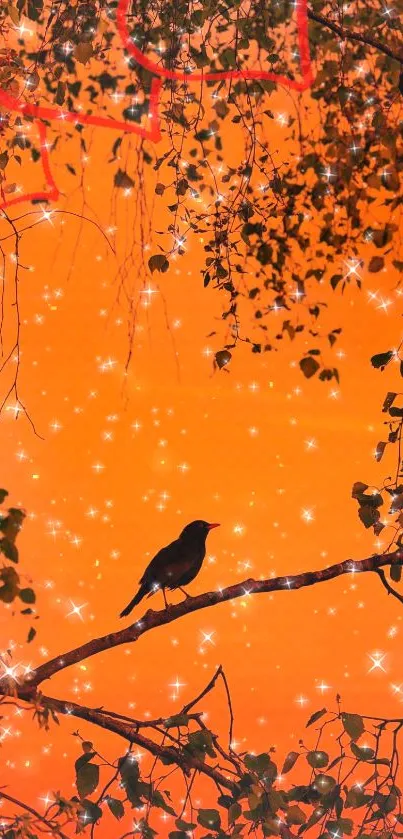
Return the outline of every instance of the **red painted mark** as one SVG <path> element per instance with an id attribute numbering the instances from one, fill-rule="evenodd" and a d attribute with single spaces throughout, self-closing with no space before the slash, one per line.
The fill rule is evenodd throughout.
<path id="1" fill-rule="evenodd" d="M 133 42 L 129 34 L 127 19 L 129 7 L 131 0 L 120 0 L 117 10 L 117 28 L 124 46 L 129 53 L 139 64 L 152 73 L 162 78 L 187 82 L 194 81 L 230 79 L 249 79 L 272 80 L 282 85 L 295 90 L 302 91 L 310 87 L 313 82 L 313 77 L 310 56 L 308 32 L 307 0 L 296 0 L 296 16 L 298 44 L 300 56 L 301 80 L 295 81 L 275 73 L 250 69 L 240 70 L 220 71 L 213 73 L 204 72 L 194 73 L 185 73 L 166 69 L 145 55 Z"/>
<path id="2" fill-rule="evenodd" d="M 212 73 L 183 73 L 166 69 L 143 54 L 131 39 L 128 28 L 127 15 L 131 0 L 120 0 L 117 10 L 117 30 L 125 49 L 139 64 L 154 75 L 151 86 L 148 128 L 144 128 L 129 121 L 120 121 L 105 117 L 74 113 L 66 110 L 29 104 L 0 88 L 0 105 L 9 111 L 33 117 L 38 126 L 41 146 L 40 151 L 47 191 L 37 192 L 7 199 L 0 187 L 0 198 L 4 198 L 0 206 L 0 210 L 23 201 L 42 200 L 56 201 L 60 194 L 51 173 L 48 152 L 46 146 L 46 128 L 39 120 L 57 120 L 76 124 L 96 126 L 136 134 L 156 144 L 161 138 L 159 111 L 159 101 L 164 79 L 192 82 L 227 79 L 250 79 L 271 80 L 290 89 L 304 91 L 314 83 L 310 57 L 308 33 L 307 0 L 296 0 L 296 16 L 301 74 L 301 79 L 297 81 L 275 73 L 252 69 L 223 71 Z"/>

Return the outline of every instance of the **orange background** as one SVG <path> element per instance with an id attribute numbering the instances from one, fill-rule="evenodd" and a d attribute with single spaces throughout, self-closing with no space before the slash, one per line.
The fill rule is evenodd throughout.
<path id="1" fill-rule="evenodd" d="M 20 260 L 35 270 L 21 272 L 20 297 L 22 326 L 20 395 L 44 440 L 37 439 L 23 414 L 15 421 L 11 410 L 2 413 L 2 483 L 10 492 L 9 503 L 24 505 L 30 513 L 19 539 L 22 573 L 32 580 L 38 595 L 37 638 L 28 648 L 25 643 L 28 624 L 8 608 L 0 610 L 2 647 L 15 641 L 14 658 L 32 666 L 125 624 L 117 618 L 152 555 L 195 517 L 222 522 L 208 537 L 208 557 L 197 580 L 189 588 L 193 594 L 246 579 L 315 569 L 348 558 L 362 558 L 375 551 L 375 537 L 360 524 L 350 490 L 355 480 L 378 483 L 395 467 L 392 458 L 377 466 L 372 455 L 382 432 L 381 402 L 387 390 L 398 388 L 398 370 L 392 365 L 383 375 L 370 368 L 369 356 L 399 344 L 399 297 L 393 289 L 395 278 L 382 274 L 375 278 L 362 271 L 363 291 L 349 287 L 344 296 L 321 289 L 320 299 L 330 301 L 329 327 L 344 327 L 334 350 L 326 349 L 327 360 L 340 368 L 341 384 L 305 381 L 297 362 L 312 342 L 284 343 L 279 352 L 259 357 L 240 344 L 228 372 L 213 372 L 211 351 L 222 348 L 206 335 L 219 326 L 219 295 L 202 287 L 199 270 L 201 256 L 196 245 L 159 282 L 148 309 L 140 305 L 134 352 L 127 377 L 123 377 L 127 340 L 127 312 L 116 304 L 116 268 L 97 229 L 76 219 L 59 214 L 24 234 Z M 203 687 L 221 662 L 231 686 L 236 721 L 234 735 L 239 748 L 260 751 L 275 744 L 281 757 L 303 736 L 307 716 L 325 704 L 333 708 L 339 691 L 346 711 L 398 716 L 402 696 L 391 687 L 403 679 L 401 653 L 401 606 L 386 595 L 376 576 L 346 577 L 305 590 L 249 597 L 201 611 L 143 637 L 136 645 L 115 649 L 64 671 L 42 686 L 47 694 L 142 717 L 174 713 Z M 124 751 L 124 743 L 80 721 L 64 719 L 47 734 L 11 710 L 0 724 L 12 732 L 2 740 L 3 780 L 11 793 L 42 809 L 41 797 L 59 788 L 68 796 L 75 793 L 73 764 L 81 749 L 70 735 L 76 729 L 112 760 Z M 104 230 L 108 225 L 111 174 L 106 168 L 112 134 L 94 134 L 92 156 L 86 167 L 85 188 Z M 225 697 L 218 687 L 217 696 L 203 701 L 212 729 L 227 735 Z M 11 306 L 12 275 L 8 259 L 6 339 L 12 347 L 15 312 Z M 131 235 L 122 210 L 117 237 L 121 256 Z M 99 835 L 116 836 L 123 832 L 109 816 Z M 385 653 L 381 668 L 371 669 L 374 650 Z M 160 826 L 162 836 L 175 827 L 170 819 Z M 162 599 L 158 594 L 146 604 L 161 609 Z M 75 195 L 67 206 L 78 211 L 81 201 Z M 206 787 L 199 800 L 214 806 Z M 31 209 L 23 206 L 10 214 L 14 218 Z M 72 613 L 73 605 L 82 606 L 82 619 Z M 104 372 L 99 368 L 110 358 L 114 364 Z M 313 521 L 304 520 L 303 510 L 311 511 Z M 368 292 L 382 290 L 374 300 Z"/>

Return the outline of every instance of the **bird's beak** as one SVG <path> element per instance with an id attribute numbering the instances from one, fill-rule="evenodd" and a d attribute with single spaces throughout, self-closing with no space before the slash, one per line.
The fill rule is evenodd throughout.
<path id="1" fill-rule="evenodd" d="M 208 525 L 208 529 L 210 532 L 210 530 L 219 526 L 221 525 L 218 523 L 213 523 Z"/>

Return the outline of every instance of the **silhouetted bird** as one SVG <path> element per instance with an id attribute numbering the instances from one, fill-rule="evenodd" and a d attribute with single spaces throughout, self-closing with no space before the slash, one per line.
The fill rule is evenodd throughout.
<path id="1" fill-rule="evenodd" d="M 127 616 L 144 597 L 152 595 L 157 589 L 162 589 L 166 607 L 168 606 L 165 594 L 165 589 L 181 589 L 195 578 L 200 570 L 206 553 L 205 541 L 209 531 L 220 525 L 216 523 L 210 524 L 202 520 L 196 520 L 187 525 L 180 534 L 179 538 L 160 550 L 149 564 L 140 581 L 140 589 L 120 615 L 121 618 Z"/>

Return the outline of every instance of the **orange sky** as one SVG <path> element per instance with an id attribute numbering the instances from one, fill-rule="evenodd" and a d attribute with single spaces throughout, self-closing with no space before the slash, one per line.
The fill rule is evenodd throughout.
<path id="1" fill-rule="evenodd" d="M 22 572 L 33 579 L 38 595 L 38 635 L 29 648 L 24 643 L 27 623 L 7 609 L 0 610 L 2 647 L 16 640 L 15 658 L 33 665 L 123 624 L 117 616 L 133 591 L 149 558 L 195 517 L 222 522 L 208 537 L 208 559 L 190 590 L 194 594 L 247 578 L 299 572 L 374 552 L 374 536 L 360 525 L 350 488 L 355 480 L 382 482 L 389 463 L 376 464 L 372 454 L 382 431 L 381 401 L 387 389 L 396 389 L 396 367 L 379 374 L 371 369 L 369 357 L 398 343 L 400 312 L 392 278 L 363 274 L 363 290 L 331 295 L 331 326 L 344 326 L 338 345 L 341 385 L 304 380 L 297 365 L 305 344 L 284 343 L 281 352 L 260 357 L 239 346 L 228 373 L 214 373 L 206 349 L 221 348 L 205 336 L 215 328 L 220 312 L 216 293 L 202 288 L 196 249 L 164 276 L 148 310 L 142 309 L 127 381 L 127 400 L 122 395 L 122 375 L 127 345 L 126 312 L 115 305 L 114 265 L 96 228 L 85 226 L 73 257 L 80 222 L 72 217 L 57 215 L 25 235 L 20 259 L 35 270 L 21 273 L 20 298 L 23 325 L 20 394 L 44 440 L 36 438 L 24 416 L 15 421 L 10 410 L 2 415 L 2 483 L 10 492 L 10 502 L 26 506 L 30 515 L 19 538 Z M 400 713 L 400 696 L 390 686 L 403 682 L 403 663 L 399 652 L 402 608 L 387 596 L 374 576 L 355 579 L 345 577 L 307 590 L 252 597 L 200 612 L 142 638 L 135 647 L 114 650 L 65 671 L 43 686 L 47 694 L 143 716 L 173 713 L 201 689 L 221 662 L 231 687 L 236 718 L 235 739 L 251 751 L 277 745 L 283 755 L 302 733 L 308 715 L 341 694 L 346 710 L 383 715 Z M 10 712 L 11 734 L 3 741 L 3 777 L 11 792 L 41 807 L 40 797 L 57 788 L 73 795 L 73 763 L 80 750 L 69 734 L 76 729 L 114 759 L 123 749 L 116 739 L 69 719 L 47 734 Z M 89 200 L 106 226 L 110 195 L 108 182 L 99 181 L 99 165 L 104 165 L 112 141 L 108 134 L 100 140 L 86 179 Z M 226 731 L 224 699 L 205 701 L 213 729 Z M 386 311 L 367 296 L 378 288 L 391 304 Z M 381 668 L 371 671 L 373 651 L 385 653 Z M 8 337 L 11 341 L 13 310 L 7 306 Z M 115 836 L 110 820 L 99 835 Z M 71 611 L 81 605 L 82 620 Z M 30 209 L 22 205 L 14 217 Z M 69 207 L 80 207 L 75 197 Z M 100 369 L 110 359 L 111 369 Z M 162 606 L 157 594 L 153 606 Z"/>

